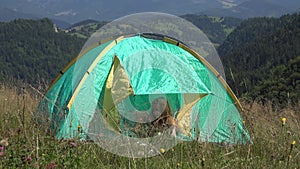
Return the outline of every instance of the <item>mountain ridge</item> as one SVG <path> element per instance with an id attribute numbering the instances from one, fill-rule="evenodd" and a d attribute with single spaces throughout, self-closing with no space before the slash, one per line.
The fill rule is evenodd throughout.
<path id="1" fill-rule="evenodd" d="M 97 1 L 89 0 L 67 0 L 63 1 L 53 0 L 29 0 L 25 1 L 19 0 L 1 0 L 3 6 L 14 11 L 24 13 L 30 13 L 32 14 L 64 21 L 72 24 L 87 19 L 92 19 L 100 21 L 110 21 L 129 14 L 141 12 L 160 12 L 178 15 L 193 14 L 193 13 L 217 16 L 227 16 L 245 18 L 257 16 L 279 16 L 285 13 L 295 12 L 296 10 L 300 8 L 300 1 L 294 0 L 278 1 L 280 0 L 260 0 L 262 1 L 254 0 L 189 0 L 185 1 L 177 0 L 170 1 L 156 0 L 143 1 L 135 0 L 127 0 L 119 1 L 115 0 L 107 1 L 101 0 Z"/>

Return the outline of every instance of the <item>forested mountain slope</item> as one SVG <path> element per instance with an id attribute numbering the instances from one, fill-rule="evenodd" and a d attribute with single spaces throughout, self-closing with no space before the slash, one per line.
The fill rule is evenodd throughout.
<path id="1" fill-rule="evenodd" d="M 205 15 L 196 15 L 188 14 L 190 15 L 186 15 L 180 16 L 183 18 L 189 21 L 202 30 L 211 41 L 216 44 L 222 44 L 225 39 L 226 39 L 227 35 L 229 35 L 242 20 L 242 19 L 227 17 L 213 17 Z"/>
<path id="2" fill-rule="evenodd" d="M 216 46 L 217 46 L 223 43 L 223 42 L 226 38 L 242 21 L 242 19 L 235 18 L 229 17 L 214 17 L 205 15 L 187 14 L 188 15 L 184 15 L 180 16 L 193 24 L 205 33 L 212 43 L 216 44 Z M 71 28 L 70 26 L 69 30 L 72 34 L 79 35 L 77 36 L 88 38 L 92 33 L 96 32 L 99 28 L 108 23 L 109 22 L 99 22 L 92 20 L 85 20 L 74 24 Z"/>
<path id="3" fill-rule="evenodd" d="M 232 33 L 219 49 L 227 75 L 227 81 L 240 96 L 248 96 L 252 99 L 257 99 L 261 101 L 270 100 L 276 104 L 285 105 L 290 102 L 295 104 L 299 101 L 300 95 L 300 14 L 295 14 L 293 15 L 287 15 L 278 19 L 270 18 L 259 18 L 246 20 Z"/>
<path id="4" fill-rule="evenodd" d="M 56 32 L 52 22 L 48 19 L 36 20 L 38 21 L 19 19 L 21 20 L 16 20 L 6 23 L 0 23 L 0 80 L 5 80 L 9 78 L 23 80 L 30 83 L 34 83 L 42 79 L 48 82 L 53 80 L 53 79 L 64 66 L 73 58 L 78 54 L 85 40 L 77 37 L 78 36 L 71 36 L 63 32 Z"/>

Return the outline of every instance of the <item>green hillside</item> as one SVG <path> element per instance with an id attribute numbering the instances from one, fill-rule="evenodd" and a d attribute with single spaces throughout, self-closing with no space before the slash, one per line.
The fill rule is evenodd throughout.
<path id="1" fill-rule="evenodd" d="M 212 17 L 205 15 L 195 15 L 189 14 L 191 15 L 187 15 L 181 16 L 185 19 L 191 22 L 192 23 L 204 32 L 211 41 L 216 44 L 222 44 L 223 42 L 226 38 L 235 28 L 242 20 L 237 18 L 225 17 Z"/>
<path id="2" fill-rule="evenodd" d="M 77 37 L 78 36 L 71 36 L 63 32 L 56 32 L 52 22 L 48 19 L 36 20 L 38 21 L 20 19 L 5 23 L 0 22 L 0 80 L 2 81 L 10 78 L 23 80 L 30 83 L 35 83 L 38 81 L 43 81 L 50 82 L 67 63 L 78 54 L 85 40 Z"/>
<path id="3" fill-rule="evenodd" d="M 298 13 L 293 15 L 287 15 L 280 18 L 254 18 L 243 21 L 232 18 L 223 18 L 194 15 L 187 15 L 183 17 L 192 22 L 203 30 L 214 43 L 219 44 L 218 51 L 223 61 L 228 81 L 230 85 L 240 97 L 244 96 L 251 100 L 257 99 L 261 101 L 270 100 L 276 104 L 285 105 L 288 103 L 298 103 L 300 96 L 299 91 L 299 81 L 300 31 L 300 17 Z M 69 61 L 77 55 L 88 36 L 104 24 L 104 22 L 87 21 L 74 26 L 68 33 L 61 31 L 55 31 L 53 24 L 48 18 L 36 21 L 30 20 L 15 20 L 11 22 L 4 23 L 0 23 L 0 81 L 11 79 L 18 79 L 33 84 L 37 84 L 37 82 L 44 81 L 48 84 Z"/>
<path id="4" fill-rule="evenodd" d="M 223 43 L 223 42 L 226 38 L 235 28 L 242 20 L 242 19 L 227 17 L 213 17 L 205 15 L 188 14 L 181 16 L 181 17 L 192 23 L 204 32 L 206 35 L 211 41 L 213 43 L 217 46 Z M 86 38 L 90 37 L 92 33 L 96 32 L 99 28 L 106 24 L 108 22 L 99 22 L 92 20 L 85 20 L 83 21 L 75 24 L 68 30 L 71 34 L 76 35 L 80 37 Z"/>
<path id="5" fill-rule="evenodd" d="M 268 37 L 276 31 L 282 29 L 285 25 L 289 24 L 291 17 L 288 15 L 284 16 L 280 17 L 282 18 L 269 18 L 265 17 L 257 18 L 252 18 L 248 19 L 243 22 L 240 23 L 236 28 L 226 39 L 223 43 L 218 49 L 219 54 L 222 55 L 226 55 L 237 49 L 242 48 L 240 47 L 245 46 L 250 43 L 251 43 L 260 38 Z"/>
<path id="6" fill-rule="evenodd" d="M 101 22 L 93 20 L 85 20 L 80 22 L 79 22 L 73 25 L 67 30 L 69 34 L 78 36 L 79 37 L 87 39 L 94 33 L 108 22 Z"/>
<path id="7" fill-rule="evenodd" d="M 275 104 L 284 105 L 288 103 L 298 103 L 300 96 L 300 40 L 300 14 L 296 14 L 292 15 L 287 15 L 278 19 L 270 18 L 255 18 L 244 21 L 228 38 L 219 49 L 219 53 L 221 54 L 224 66 L 226 69 L 227 79 L 229 83 L 236 91 L 241 96 L 248 96 L 252 99 L 256 99 L 262 102 L 269 100 Z"/>

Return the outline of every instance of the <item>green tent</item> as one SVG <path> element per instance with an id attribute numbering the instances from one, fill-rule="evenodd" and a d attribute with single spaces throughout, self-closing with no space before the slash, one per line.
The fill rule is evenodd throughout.
<path id="1" fill-rule="evenodd" d="M 218 73 L 206 60 L 183 43 L 170 37 L 153 34 L 146 33 L 120 37 L 116 39 L 104 42 L 100 42 L 94 46 L 84 51 L 64 68 L 50 86 L 38 107 L 36 114 L 38 121 L 48 126 L 51 132 L 59 139 L 64 139 L 78 137 L 82 139 L 89 139 L 89 134 L 99 134 L 99 130 L 120 134 L 132 137 L 139 137 L 137 132 L 133 130 L 137 123 L 143 124 L 140 130 L 144 130 L 150 122 L 138 122 L 138 115 L 146 114 L 150 115 L 153 101 L 163 98 L 167 101 L 171 114 L 175 121 L 178 134 L 175 136 L 183 139 L 213 142 L 238 143 L 247 143 L 251 142 L 250 136 L 243 126 L 242 120 L 239 113 L 242 109 L 240 103 L 223 78 Z"/>

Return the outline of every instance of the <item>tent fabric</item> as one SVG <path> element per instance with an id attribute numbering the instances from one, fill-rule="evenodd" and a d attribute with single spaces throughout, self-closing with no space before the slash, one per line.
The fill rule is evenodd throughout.
<path id="1" fill-rule="evenodd" d="M 171 113 L 186 139 L 196 139 L 200 141 L 236 143 L 246 143 L 251 142 L 250 136 L 244 127 L 240 115 L 241 107 L 237 99 L 229 87 L 207 61 L 185 45 L 169 37 L 158 39 L 146 37 L 141 34 L 123 37 L 100 44 L 82 54 L 74 61 L 68 65 L 54 81 L 41 101 L 37 109 L 36 115 L 40 121 L 44 121 L 54 133 L 57 138 L 73 138 L 97 130 L 102 130 L 103 126 L 108 126 L 109 130 L 122 134 L 136 136 L 131 130 L 136 124 L 138 112 L 147 116 L 151 116 L 151 104 L 154 100 L 162 97 L 167 100 Z M 96 130 L 95 125 L 102 126 Z M 78 132 L 78 126 L 82 128 Z"/>

